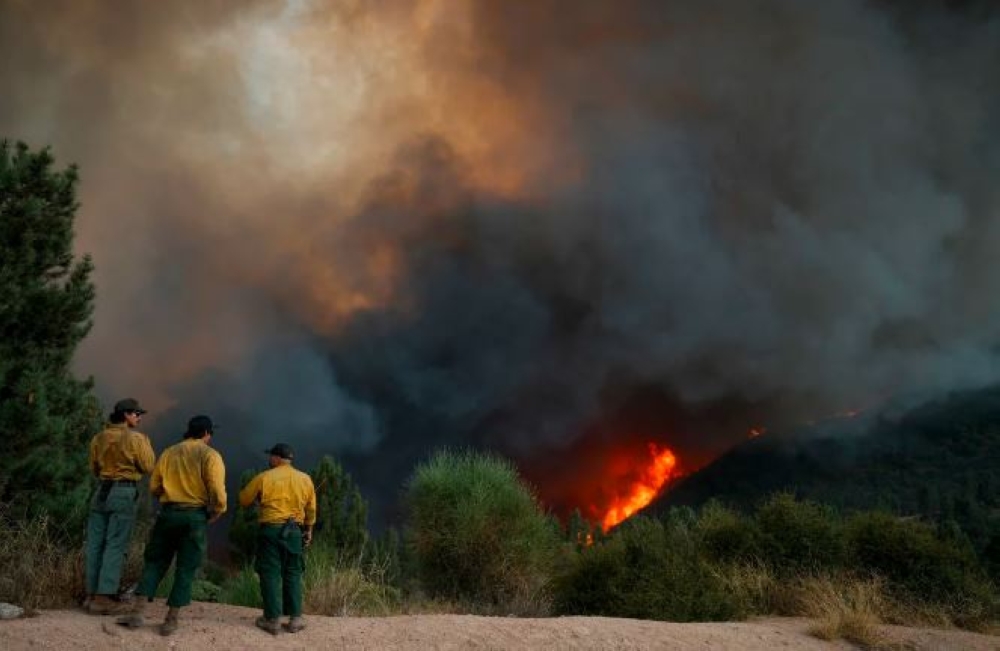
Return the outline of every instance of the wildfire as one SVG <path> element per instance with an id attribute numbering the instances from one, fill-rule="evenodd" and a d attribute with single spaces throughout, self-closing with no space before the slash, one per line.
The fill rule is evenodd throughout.
<path id="1" fill-rule="evenodd" d="M 677 461 L 673 452 L 667 448 L 657 446 L 654 442 L 648 445 L 651 459 L 648 465 L 640 473 L 638 478 L 634 480 L 624 495 L 616 496 L 602 518 L 602 528 L 607 531 L 650 503 L 660 491 L 666 482 L 675 475 Z"/>

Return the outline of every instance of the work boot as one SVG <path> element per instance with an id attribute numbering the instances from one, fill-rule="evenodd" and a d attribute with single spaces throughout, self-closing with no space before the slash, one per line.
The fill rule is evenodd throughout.
<path id="1" fill-rule="evenodd" d="M 147 602 L 146 597 L 137 597 L 130 612 L 126 615 L 117 619 L 115 623 L 130 628 L 139 628 L 145 625 L 144 616 L 144 612 Z"/>
<path id="2" fill-rule="evenodd" d="M 117 601 L 108 595 L 94 595 L 90 600 L 87 606 L 87 613 L 94 615 L 103 615 L 120 614 L 127 611 L 127 605 Z"/>
<path id="3" fill-rule="evenodd" d="M 289 633 L 296 633 L 304 629 L 306 625 L 302 617 L 300 616 L 290 618 L 288 623 L 283 626 Z"/>
<path id="4" fill-rule="evenodd" d="M 161 635 L 166 636 L 173 634 L 177 630 L 179 625 L 178 622 L 179 608 L 170 607 L 164 621 L 161 625 L 159 631 Z"/>
<path id="5" fill-rule="evenodd" d="M 257 627 L 275 636 L 279 635 L 280 631 L 280 624 L 279 619 L 268 619 L 262 616 L 257 618 L 255 623 Z"/>

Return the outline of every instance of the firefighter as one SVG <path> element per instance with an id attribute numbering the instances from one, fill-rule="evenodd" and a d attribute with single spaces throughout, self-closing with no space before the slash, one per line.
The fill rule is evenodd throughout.
<path id="1" fill-rule="evenodd" d="M 90 502 L 86 536 L 85 562 L 85 576 L 87 596 L 85 607 L 89 613 L 102 615 L 119 612 L 125 605 L 116 600 L 124 561 L 136 519 L 138 491 L 137 484 L 142 475 L 152 473 L 156 459 L 147 435 L 134 430 L 146 412 L 135 399 L 127 398 L 116 403 L 104 430 L 93 437 L 89 449 L 89 462 L 93 473 L 99 481 L 99 487 Z"/>
<path id="2" fill-rule="evenodd" d="M 296 633 L 306 627 L 302 617 L 302 576 L 304 568 L 304 549 L 311 543 L 313 526 L 316 520 L 317 504 L 315 488 L 309 475 L 292 467 L 294 452 L 290 445 L 279 443 L 268 450 L 270 469 L 256 475 L 239 494 L 240 505 L 245 508 L 257 501 L 259 505 L 255 568 L 259 576 L 264 608 L 264 615 L 256 620 L 256 626 L 273 635 L 278 635 L 280 615 L 284 614 L 290 618 L 284 626 L 289 633 Z"/>
<path id="3" fill-rule="evenodd" d="M 169 635 L 177 631 L 180 608 L 190 605 L 193 579 L 203 560 L 207 545 L 206 535 L 207 525 L 216 522 L 226 510 L 225 469 L 221 455 L 209 446 L 215 427 L 209 416 L 199 415 L 190 419 L 183 441 L 163 451 L 151 477 L 150 492 L 160 499 L 160 509 L 145 550 L 142 576 L 136 592 L 137 598 L 131 613 L 118 619 L 118 623 L 131 628 L 143 627 L 145 603 L 152 601 L 158 587 L 176 556 L 174 580 L 167 602 L 169 609 L 159 633 Z"/>

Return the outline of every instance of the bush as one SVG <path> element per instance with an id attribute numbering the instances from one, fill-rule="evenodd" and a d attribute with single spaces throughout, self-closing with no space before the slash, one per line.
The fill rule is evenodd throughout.
<path id="1" fill-rule="evenodd" d="M 8 602 L 30 609 L 63 607 L 71 605 L 75 598 L 82 597 L 84 589 L 82 552 L 77 549 L 70 552 L 65 535 L 53 525 L 47 516 L 39 515 L 29 518 L 24 517 L 10 518 L 8 508 L 0 507 L 0 602 Z"/>
<path id="2" fill-rule="evenodd" d="M 227 532 L 229 557 L 235 566 L 247 566 L 252 564 L 255 557 L 257 532 L 259 527 L 258 522 L 258 507 L 256 502 L 248 507 L 237 506 L 233 515 Z M 251 479 L 264 470 L 257 468 L 244 470 L 240 475 L 239 486 L 241 491 L 249 483 Z"/>
<path id="3" fill-rule="evenodd" d="M 345 554 L 329 555 L 309 553 L 304 580 L 305 587 L 304 602 L 308 613 L 332 616 L 384 616 L 398 611 L 401 600 L 400 591 L 388 583 L 389 565 L 386 558 L 373 558 L 367 559 L 360 555 L 352 558 Z"/>
<path id="4" fill-rule="evenodd" d="M 883 512 L 854 514 L 846 524 L 846 536 L 852 566 L 874 572 L 886 578 L 897 597 L 909 602 L 946 606 L 952 620 L 966 627 L 997 615 L 995 592 L 968 541 L 960 538 L 942 538 L 931 526 L 912 519 L 902 519 Z"/>
<path id="5" fill-rule="evenodd" d="M 800 586 L 800 610 L 797 614 L 809 616 L 816 620 L 810 630 L 811 635 L 826 640 L 843 639 L 862 648 L 870 649 L 893 648 L 888 639 L 882 631 L 883 614 L 889 607 L 882 580 L 877 578 L 861 579 L 842 576 L 837 579 L 828 577 L 805 579 Z"/>
<path id="6" fill-rule="evenodd" d="M 815 572 L 843 567 L 845 549 L 840 520 L 830 508 L 810 501 L 798 501 L 790 494 L 780 493 L 773 496 L 758 509 L 755 515 L 756 524 L 760 532 L 760 548 L 761 559 L 779 573 L 788 575 Z"/>
<path id="7" fill-rule="evenodd" d="M 207 579 L 204 574 L 204 570 L 199 568 L 192 582 L 192 601 L 209 602 L 219 602 L 222 595 L 222 587 Z M 172 588 L 175 577 L 175 566 L 173 563 L 170 568 L 158 585 L 155 596 L 159 598 L 164 598 L 168 597 Z"/>
<path id="8" fill-rule="evenodd" d="M 470 603 L 471 608 L 485 611 L 526 614 L 543 612 L 548 607 L 545 586 L 558 544 L 558 531 L 542 511 L 532 491 L 524 484 L 511 464 L 497 457 L 470 452 L 456 453 L 444 451 L 418 467 L 405 488 L 409 520 L 406 534 L 419 582 L 431 597 Z"/>
<path id="9" fill-rule="evenodd" d="M 222 582 L 219 590 L 218 599 L 220 603 L 257 608 L 262 608 L 263 604 L 258 577 L 252 566 L 244 566 L 238 573 Z"/>
<path id="10" fill-rule="evenodd" d="M 681 522 L 663 524 L 654 520 L 639 517 L 630 519 L 614 530 L 609 539 L 584 549 L 553 582 L 554 611 L 559 614 L 597 615 L 675 621 L 715 621 L 742 617 L 746 612 L 746 606 L 735 592 L 729 590 L 723 575 L 701 558 L 695 537 Z"/>
<path id="11" fill-rule="evenodd" d="M 762 555 L 760 548 L 760 533 L 753 520 L 742 515 L 715 502 L 709 502 L 701 511 L 694 526 L 703 552 L 708 559 L 714 562 L 743 564 L 759 562 Z"/>

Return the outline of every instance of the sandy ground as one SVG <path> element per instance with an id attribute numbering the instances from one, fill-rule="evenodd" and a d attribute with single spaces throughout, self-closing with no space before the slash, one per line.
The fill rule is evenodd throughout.
<path id="1" fill-rule="evenodd" d="M 357 618 L 307 617 L 307 630 L 273 637 L 253 627 L 259 611 L 233 606 L 197 603 L 182 611 L 181 629 L 171 637 L 161 637 L 155 628 L 166 610 L 159 602 L 150 608 L 150 624 L 134 632 L 115 625 L 113 617 L 94 617 L 79 611 L 45 611 L 33 618 L 0 622 L 0 649 L 14 651 L 49 649 L 172 651 L 210 651 L 255 649 L 448 650 L 470 649 L 539 650 L 585 649 L 604 650 L 676 649 L 801 650 L 854 648 L 844 642 L 824 642 L 808 635 L 809 620 L 784 618 L 762 619 L 749 622 L 683 624 L 594 617 L 531 619 L 453 615 L 434 615 Z M 941 649 L 1000 650 L 1000 638 L 966 632 L 887 627 L 887 634 L 904 649 Z"/>

